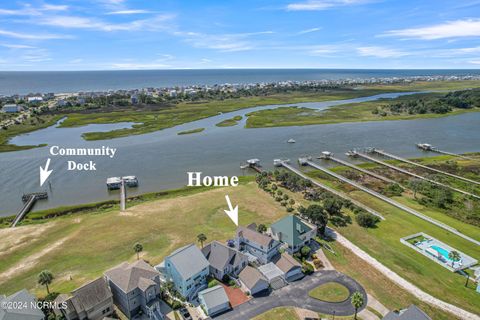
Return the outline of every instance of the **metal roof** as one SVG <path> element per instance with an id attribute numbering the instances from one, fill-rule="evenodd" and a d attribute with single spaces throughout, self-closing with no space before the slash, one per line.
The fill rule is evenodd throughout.
<path id="1" fill-rule="evenodd" d="M 179 272 L 183 279 L 186 280 L 199 273 L 204 269 L 209 266 L 209 263 L 204 256 L 198 247 L 193 244 L 189 244 L 176 250 L 170 255 L 165 259 L 170 261 L 174 265 L 175 269 Z"/>

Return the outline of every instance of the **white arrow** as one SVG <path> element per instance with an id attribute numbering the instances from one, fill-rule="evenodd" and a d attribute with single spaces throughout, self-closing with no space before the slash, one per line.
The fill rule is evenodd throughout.
<path id="1" fill-rule="evenodd" d="M 225 195 L 226 200 L 229 208 L 229 210 L 224 210 L 225 212 L 236 225 L 237 227 L 238 225 L 238 205 L 233 208 L 230 199 L 228 195 Z"/>
<path id="2" fill-rule="evenodd" d="M 49 158 L 48 158 L 44 169 L 40 165 L 40 186 L 42 186 L 48 178 L 52 172 L 54 170 L 48 170 L 50 163 L 51 159 Z"/>

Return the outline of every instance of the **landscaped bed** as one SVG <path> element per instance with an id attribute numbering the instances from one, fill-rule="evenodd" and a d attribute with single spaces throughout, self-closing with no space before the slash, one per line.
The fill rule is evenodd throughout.
<path id="1" fill-rule="evenodd" d="M 342 302 L 349 298 L 349 290 L 344 286 L 338 283 L 334 282 L 330 282 L 317 287 L 308 293 L 310 297 L 323 301 L 330 302 Z"/>

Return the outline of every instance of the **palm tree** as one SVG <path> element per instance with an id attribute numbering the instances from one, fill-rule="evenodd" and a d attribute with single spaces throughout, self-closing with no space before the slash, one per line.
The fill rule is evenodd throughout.
<path id="1" fill-rule="evenodd" d="M 452 267 L 454 266 L 454 262 L 459 261 L 461 257 L 459 253 L 460 252 L 454 251 L 450 251 L 448 255 L 448 257 L 452 262 Z"/>
<path id="2" fill-rule="evenodd" d="M 204 243 L 207 239 L 207 236 L 203 233 L 199 233 L 201 234 L 197 235 L 197 239 L 201 244 L 202 249 L 204 244 Z"/>
<path id="3" fill-rule="evenodd" d="M 53 274 L 49 271 L 47 270 L 43 270 L 45 271 L 40 272 L 38 276 L 38 282 L 41 286 L 42 285 L 46 286 L 47 294 L 50 294 L 49 286 L 52 282 L 54 278 Z"/>
<path id="4" fill-rule="evenodd" d="M 139 256 L 140 252 L 144 251 L 143 250 L 143 245 L 137 242 L 133 247 L 134 250 L 137 255 L 137 260 L 139 260 Z"/>
<path id="5" fill-rule="evenodd" d="M 352 305 L 355 309 L 355 314 L 354 319 L 357 319 L 357 312 L 360 307 L 364 304 L 364 299 L 363 295 L 359 292 L 358 291 L 354 293 L 353 294 L 351 298 L 351 303 Z"/>

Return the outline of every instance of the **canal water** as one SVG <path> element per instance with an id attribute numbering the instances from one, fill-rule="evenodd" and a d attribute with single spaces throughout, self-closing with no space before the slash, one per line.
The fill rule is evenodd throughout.
<path id="1" fill-rule="evenodd" d="M 107 146 L 117 149 L 115 157 L 77 157 L 50 157 L 48 147 L 9 153 L 0 153 L 0 171 L 2 175 L 0 198 L 0 216 L 13 215 L 22 207 L 21 194 L 49 189 L 49 200 L 36 203 L 34 210 L 113 199 L 118 199 L 118 192 L 108 192 L 105 184 L 106 178 L 113 176 L 137 175 L 140 183 L 139 188 L 127 190 L 130 195 L 180 187 L 186 185 L 187 171 L 200 171 L 207 175 L 242 175 L 247 173 L 239 168 L 241 163 L 250 158 L 259 158 L 265 168 L 271 168 L 274 158 L 289 158 L 295 161 L 301 155 L 316 155 L 325 150 L 332 151 L 340 158 L 345 158 L 344 153 L 352 148 L 377 147 L 404 157 L 416 157 L 436 154 L 422 152 L 415 147 L 415 143 L 422 142 L 430 143 L 444 150 L 458 153 L 480 151 L 480 113 L 470 113 L 440 118 L 398 121 L 386 121 L 249 129 L 244 128 L 247 113 L 257 110 L 280 107 L 273 105 L 245 109 L 216 116 L 148 134 L 101 141 L 86 141 L 81 138 L 82 132 L 107 131 L 132 126 L 131 122 L 101 125 L 91 125 L 75 128 L 58 128 L 54 126 L 13 138 L 12 143 L 22 145 L 45 143 L 62 147 L 96 147 Z M 338 101 L 294 104 L 301 107 L 316 108 L 319 112 L 331 106 L 345 103 L 397 97 L 398 93 Z M 97 172 L 67 171 L 67 160 L 83 161 L 94 160 L 97 164 Z M 52 158 L 50 168 L 54 170 L 49 179 L 51 187 L 39 188 L 39 167 L 44 165 L 48 157 Z M 237 115 L 245 116 L 238 125 L 231 127 L 215 127 L 216 123 Z M 203 132 L 189 135 L 177 135 L 177 132 L 201 127 L 207 128 Z M 297 140 L 293 145 L 286 142 L 291 138 Z"/>

